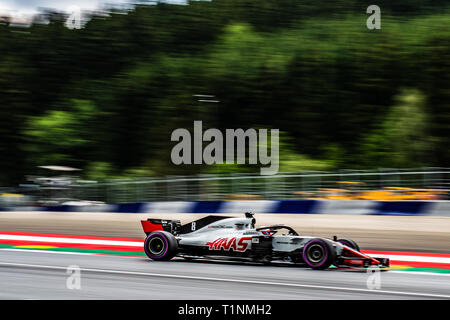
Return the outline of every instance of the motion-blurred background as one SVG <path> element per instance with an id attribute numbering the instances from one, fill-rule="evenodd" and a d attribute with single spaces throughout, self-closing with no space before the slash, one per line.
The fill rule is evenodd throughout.
<path id="1" fill-rule="evenodd" d="M 448 199 L 450 152 L 450 13 L 447 1 L 378 0 L 374 3 L 360 0 L 312 1 L 286 0 L 267 1 L 245 0 L 215 0 L 211 1 L 153 1 L 98 3 L 80 2 L 82 21 L 80 29 L 68 27 L 66 6 L 78 4 L 69 2 L 7 1 L 0 5 L 0 190 L 4 202 L 29 201 L 50 204 L 73 200 L 86 200 L 113 203 L 132 201 L 242 199 L 430 200 Z M 246 165 L 172 165 L 170 133 L 177 128 L 193 128 L 193 120 L 203 120 L 203 128 L 280 128 L 280 175 L 260 178 L 259 167 Z M 368 30 L 366 8 L 372 4 L 381 7 L 381 30 Z"/>

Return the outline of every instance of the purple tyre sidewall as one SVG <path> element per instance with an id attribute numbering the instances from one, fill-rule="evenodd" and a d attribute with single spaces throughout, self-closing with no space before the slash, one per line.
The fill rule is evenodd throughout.
<path id="1" fill-rule="evenodd" d="M 160 259 L 164 257 L 167 254 L 169 245 L 168 242 L 167 237 L 163 234 L 159 232 L 154 232 L 145 239 L 144 248 L 149 257 L 153 259 Z M 149 241 L 156 236 L 159 236 L 159 238 L 163 239 L 165 246 L 164 252 L 162 254 L 158 255 L 153 255 L 148 248 Z"/>
<path id="2" fill-rule="evenodd" d="M 303 251 L 302 256 L 304 261 L 308 266 L 313 267 L 320 267 L 327 263 L 327 259 L 329 254 L 329 250 L 327 245 L 326 244 L 323 240 L 317 239 L 318 240 L 313 240 L 307 243 L 303 249 Z M 325 256 L 319 264 L 312 264 L 308 259 L 306 254 L 307 250 L 312 244 L 320 244 L 322 247 L 324 251 Z"/>

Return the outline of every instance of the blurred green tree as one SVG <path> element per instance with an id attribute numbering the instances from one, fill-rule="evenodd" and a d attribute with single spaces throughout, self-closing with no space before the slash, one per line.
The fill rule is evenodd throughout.
<path id="1" fill-rule="evenodd" d="M 360 155 L 366 165 L 377 163 L 381 166 L 388 167 L 409 167 L 422 166 L 430 162 L 430 156 L 433 145 L 433 141 L 429 136 L 430 124 L 429 117 L 426 112 L 426 99 L 424 94 L 420 91 L 416 89 L 404 89 L 395 98 L 395 105 L 391 107 L 385 119 L 378 128 L 369 133 L 362 139 Z"/>
<path id="2" fill-rule="evenodd" d="M 25 147 L 25 150 L 33 155 L 33 162 L 43 165 L 66 163 L 76 164 L 79 160 L 88 158 L 88 152 L 93 143 L 93 121 L 97 113 L 95 107 L 92 102 L 84 100 L 71 100 L 72 104 L 70 110 L 50 110 L 40 116 L 34 116 L 29 119 L 23 133 L 28 138 L 28 143 Z"/>

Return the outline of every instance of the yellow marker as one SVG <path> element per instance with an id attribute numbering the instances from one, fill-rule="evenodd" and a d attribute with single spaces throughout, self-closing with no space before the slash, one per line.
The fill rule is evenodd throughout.
<path id="1" fill-rule="evenodd" d="M 411 266 L 403 265 L 392 265 L 391 264 L 390 269 L 407 269 L 411 268 Z"/>
<path id="2" fill-rule="evenodd" d="M 22 245 L 20 246 L 15 246 L 15 248 L 19 248 L 32 249 L 47 249 L 58 248 L 53 246 L 37 245 Z"/>
<path id="3" fill-rule="evenodd" d="M 8 197 L 23 197 L 23 194 L 19 194 L 7 193 L 2 193 L 1 196 Z"/>

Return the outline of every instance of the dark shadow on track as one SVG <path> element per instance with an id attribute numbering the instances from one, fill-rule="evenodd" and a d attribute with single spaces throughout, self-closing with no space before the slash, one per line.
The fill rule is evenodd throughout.
<path id="1" fill-rule="evenodd" d="M 363 273 L 367 273 L 367 269 L 361 268 L 343 267 L 339 267 L 331 266 L 330 268 L 323 270 L 314 270 L 309 268 L 304 264 L 296 264 L 288 262 L 284 262 L 280 261 L 267 263 L 250 261 L 234 260 L 230 260 L 228 257 L 227 260 L 223 259 L 192 258 L 188 259 L 179 257 L 176 257 L 169 262 L 174 263 L 181 263 L 186 262 L 194 264 L 214 264 L 225 265 L 227 264 L 232 265 L 253 266 L 257 266 L 262 268 L 266 266 L 274 267 L 287 268 L 300 268 L 303 270 L 310 270 L 316 272 L 344 272 Z M 150 259 L 141 259 L 146 263 L 159 263 L 159 261 L 154 261 Z M 379 271 L 385 272 L 390 270 L 381 268 L 380 268 Z"/>

